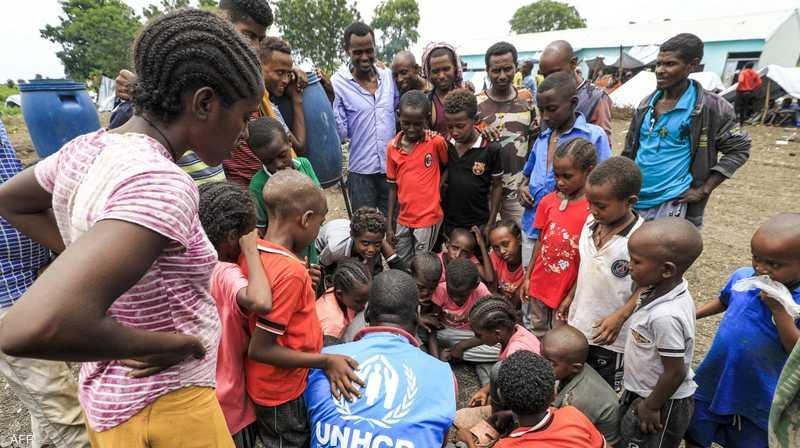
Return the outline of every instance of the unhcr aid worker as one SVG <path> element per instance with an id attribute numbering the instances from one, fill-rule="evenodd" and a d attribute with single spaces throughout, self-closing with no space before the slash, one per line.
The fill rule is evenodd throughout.
<path id="1" fill-rule="evenodd" d="M 371 298 L 365 313 L 369 326 L 360 332 L 352 343 L 328 347 L 324 352 L 351 356 L 359 362 L 359 374 L 366 384 L 360 397 L 354 401 L 336 400 L 332 397 L 330 384 L 323 371 L 314 370 L 310 373 L 305 397 L 312 434 L 312 447 L 421 448 L 442 446 L 456 412 L 456 384 L 448 365 L 422 352 L 415 336 L 418 294 L 414 279 L 403 271 L 390 270 L 375 276 L 370 292 Z"/>

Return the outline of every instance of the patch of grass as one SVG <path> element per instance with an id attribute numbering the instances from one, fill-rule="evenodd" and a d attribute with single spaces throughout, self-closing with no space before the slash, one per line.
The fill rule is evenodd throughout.
<path id="1" fill-rule="evenodd" d="M 7 97 L 11 95 L 17 94 L 19 93 L 19 89 L 17 86 L 10 88 L 4 83 L 0 85 L 0 104 L 4 105 Z"/>
<path id="2" fill-rule="evenodd" d="M 0 117 L 4 118 L 8 117 L 17 116 L 21 116 L 22 112 L 20 107 L 6 106 L 2 103 L 0 103 Z M 1 102 L 5 100 L 0 100 Z"/>

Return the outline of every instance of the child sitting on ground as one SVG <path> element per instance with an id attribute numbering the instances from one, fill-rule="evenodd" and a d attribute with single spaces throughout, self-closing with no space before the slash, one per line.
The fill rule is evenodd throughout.
<path id="1" fill-rule="evenodd" d="M 507 410 L 497 392 L 497 373 L 502 362 L 515 352 L 525 350 L 535 353 L 540 353 L 540 341 L 524 327 L 518 324 L 519 316 L 510 303 L 502 296 L 488 296 L 478 300 L 470 313 L 470 323 L 473 330 L 482 343 L 488 346 L 500 345 L 501 349 L 498 362 L 491 369 L 490 382 L 481 387 L 470 399 L 467 408 L 457 411 L 455 425 L 463 435 L 458 438 L 474 438 L 483 446 L 493 438 L 495 431 L 487 430 L 485 419 L 497 412 Z M 468 437 L 463 433 L 464 428 L 472 431 Z"/>
<path id="2" fill-rule="evenodd" d="M 248 281 L 236 263 L 241 255 L 251 266 L 261 266 L 257 245 L 257 235 L 252 201 L 247 192 L 235 185 L 223 182 L 206 183 L 199 187 L 199 215 L 204 231 L 218 253 L 219 261 L 212 272 L 210 282 L 210 292 L 216 303 L 222 327 L 217 358 L 216 395 L 237 448 L 254 448 L 257 435 L 255 409 L 246 392 L 244 368 L 250 336 L 247 326 L 246 313 L 266 314 L 272 310 L 272 293 L 263 268 L 253 270 Z"/>
<path id="3" fill-rule="evenodd" d="M 652 447 L 660 446 L 678 447 L 689 425 L 692 413 L 694 392 L 696 388 L 691 367 L 694 347 L 695 327 L 695 306 L 683 275 L 702 252 L 703 243 L 699 232 L 695 226 L 683 218 L 670 217 L 644 223 L 631 236 L 628 243 L 630 256 L 630 275 L 635 283 L 646 289 L 641 293 L 636 309 L 629 319 L 629 333 L 624 353 L 624 392 L 620 400 L 621 436 L 625 446 Z"/>
<path id="4" fill-rule="evenodd" d="M 446 282 L 440 283 L 433 295 L 432 302 L 438 307 L 437 312 L 441 317 L 440 321 L 442 328 L 436 331 L 436 338 L 439 344 L 445 348 L 440 354 L 440 359 L 447 362 L 451 359 L 462 359 L 467 362 L 478 363 L 478 374 L 482 384 L 488 384 L 489 376 L 487 363 L 493 363 L 497 361 L 500 351 L 499 347 L 482 345 L 481 341 L 472 330 L 469 321 L 469 313 L 479 298 L 490 295 L 488 288 L 479 279 L 477 268 L 468 260 L 459 257 L 448 264 Z"/>
<path id="5" fill-rule="evenodd" d="M 441 274 L 443 270 L 439 256 L 430 252 L 423 252 L 415 255 L 410 264 L 410 272 L 415 281 L 419 295 L 418 323 L 417 335 L 426 345 L 429 355 L 439 358 L 439 351 L 435 333 L 441 326 L 441 320 L 440 310 L 432 301 L 433 294 L 439 285 Z"/>
<path id="6" fill-rule="evenodd" d="M 442 272 L 440 282 L 445 282 L 446 270 L 447 265 L 453 260 L 459 258 L 467 259 L 475 265 L 478 270 L 480 278 L 485 282 L 490 282 L 491 279 L 487 280 L 488 274 L 487 264 L 489 260 L 485 245 L 478 242 L 483 239 L 480 232 L 474 228 L 472 232 L 463 228 L 455 228 L 447 236 L 443 245 L 443 249 L 439 256 L 441 260 Z M 480 251 L 481 255 L 484 259 L 484 264 L 475 256 L 476 248 Z"/>
<path id="7" fill-rule="evenodd" d="M 725 312 L 709 352 L 698 368 L 695 378 L 698 388 L 695 394 L 695 408 L 691 425 L 686 436 L 687 446 L 708 447 L 714 442 L 727 447 L 767 447 L 767 425 L 773 396 L 782 370 L 800 335 L 796 321 L 777 300 L 757 288 L 739 292 L 735 286 L 738 281 L 758 275 L 766 275 L 773 281 L 783 285 L 788 289 L 795 303 L 800 303 L 800 213 L 777 215 L 761 225 L 751 239 L 752 267 L 742 268 L 733 273 L 717 298 L 701 306 L 697 313 L 698 319 Z"/>
<path id="8" fill-rule="evenodd" d="M 426 133 L 427 118 L 430 114 L 431 102 L 424 93 L 414 89 L 404 94 L 400 101 L 399 115 L 401 130 L 388 146 L 386 161 L 386 174 L 389 185 L 388 216 L 393 216 L 398 202 L 400 207 L 396 225 L 391 221 L 387 227 L 388 240 L 396 243 L 397 254 L 407 265 L 416 252 L 426 252 L 432 250 L 437 239 L 443 217 L 440 196 L 442 166 L 447 164 L 447 146 L 442 136 Z"/>
<path id="9" fill-rule="evenodd" d="M 578 247 L 578 242 L 581 230 L 589 213 L 587 200 L 584 195 L 586 179 L 598 161 L 596 149 L 592 143 L 581 138 L 576 138 L 560 145 L 553 154 L 553 169 L 556 181 L 556 190 L 544 197 L 538 207 L 534 227 L 539 230 L 540 237 L 536 242 L 528 270 L 529 285 L 527 292 L 529 299 L 531 326 L 535 335 L 540 336 L 555 326 L 563 324 L 566 310 L 561 304 L 569 304 L 563 299 L 574 293 L 580 258 Z M 557 311 L 560 319 L 553 320 Z"/>
<path id="10" fill-rule="evenodd" d="M 357 364 L 352 358 L 337 355 L 319 354 L 322 347 L 322 332 L 315 308 L 315 296 L 306 264 L 296 256 L 314 240 L 327 212 L 327 206 L 324 194 L 308 177 L 294 170 L 283 170 L 274 174 L 264 188 L 264 198 L 270 222 L 264 241 L 260 242 L 261 261 L 273 290 L 273 308 L 268 314 L 251 314 L 249 323 L 252 334 L 246 366 L 247 392 L 256 405 L 256 415 L 260 440 L 267 446 L 306 447 L 310 437 L 302 394 L 306 388 L 308 369 L 313 368 L 323 369 L 334 387 L 333 392 L 337 399 L 343 394 L 347 400 L 359 395 L 355 383 L 364 385 L 355 372 Z"/>
<path id="11" fill-rule="evenodd" d="M 568 308 L 568 323 L 582 332 L 590 342 L 587 363 L 597 371 L 616 392 L 621 392 L 623 371 L 622 360 L 628 333 L 627 320 L 633 312 L 638 295 L 633 294 L 634 286 L 629 267 L 628 238 L 644 221 L 633 211 L 642 181 L 641 171 L 632 160 L 622 157 L 612 157 L 597 166 L 590 174 L 585 188 L 591 214 L 587 219 L 581 232 L 579 243 L 580 261 L 575 293 L 567 297 L 561 309 Z"/>
<path id="12" fill-rule="evenodd" d="M 550 407 L 554 400 L 556 379 L 550 362 L 538 355 L 527 351 L 518 351 L 506 359 L 500 367 L 498 375 L 498 389 L 504 403 L 511 409 L 520 426 L 493 445 L 497 448 L 519 448 L 536 446 L 582 448 L 602 448 L 607 447 L 604 438 L 587 417 L 579 410 L 571 405 L 558 408 Z"/>
<path id="13" fill-rule="evenodd" d="M 541 355 L 552 363 L 557 383 L 556 396 L 553 406 L 559 408 L 566 406 L 574 406 L 586 416 L 604 436 L 609 446 L 614 447 L 619 443 L 619 428 L 618 395 L 592 367 L 586 364 L 589 346 L 586 337 L 577 329 L 565 324 L 548 332 L 542 340 Z"/>
<path id="14" fill-rule="evenodd" d="M 333 345 L 341 342 L 343 334 L 358 313 L 364 310 L 369 298 L 369 293 L 372 282 L 371 274 L 365 265 L 359 261 L 353 258 L 340 260 L 332 277 L 332 287 L 328 289 L 324 295 L 316 301 L 316 312 L 319 319 L 323 335 L 323 346 Z"/>
<path id="15" fill-rule="evenodd" d="M 263 188 L 272 175 L 279 171 L 287 169 L 294 169 L 306 175 L 318 186 L 319 181 L 309 160 L 303 157 L 292 158 L 292 149 L 288 137 L 282 124 L 276 119 L 269 117 L 262 117 L 248 123 L 248 143 L 253 153 L 261 162 L 263 166 L 254 176 L 249 185 L 249 190 L 254 200 L 256 207 L 256 225 L 263 235 L 268 225 L 268 215 L 263 196 Z M 302 256 L 307 256 L 310 263 L 317 263 L 317 252 L 313 246 L 309 246 Z"/>
<path id="16" fill-rule="evenodd" d="M 522 242 L 521 230 L 518 224 L 513 221 L 504 220 L 496 223 L 489 233 L 489 241 L 492 249 L 489 255 L 493 281 L 491 288 L 511 302 L 516 309 L 520 308 L 523 291 L 521 286 L 524 282 L 525 272 L 522 262 L 521 246 Z"/>

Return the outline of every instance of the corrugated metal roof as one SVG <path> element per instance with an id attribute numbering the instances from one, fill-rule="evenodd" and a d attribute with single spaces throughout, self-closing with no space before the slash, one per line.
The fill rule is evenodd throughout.
<path id="1" fill-rule="evenodd" d="M 483 54 L 491 44 L 500 40 L 508 41 L 516 46 L 519 51 L 541 51 L 546 45 L 555 40 L 565 40 L 571 43 L 575 51 L 583 49 L 623 47 L 658 44 L 679 33 L 693 33 L 705 42 L 729 41 L 758 39 L 768 40 L 777 29 L 793 14 L 798 14 L 797 10 L 780 10 L 763 13 L 687 20 L 671 20 L 604 27 L 596 27 L 526 34 L 498 36 L 494 38 L 484 38 L 466 42 L 457 49 L 461 55 Z"/>

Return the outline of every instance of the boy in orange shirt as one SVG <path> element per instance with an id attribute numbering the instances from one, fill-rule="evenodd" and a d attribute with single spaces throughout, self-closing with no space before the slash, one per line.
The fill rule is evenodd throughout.
<path id="1" fill-rule="evenodd" d="M 388 240 L 396 242 L 396 253 L 406 264 L 410 263 L 415 253 L 431 251 L 434 247 L 443 218 L 440 190 L 441 186 L 441 167 L 447 163 L 447 144 L 441 136 L 426 132 L 427 122 L 431 107 L 430 99 L 421 91 L 413 90 L 404 94 L 400 100 L 399 117 L 401 130 L 389 144 L 387 150 L 387 181 L 389 185 L 388 216 L 394 216 L 395 205 L 399 202 L 400 210 L 397 220 L 396 229 L 390 224 L 387 234 Z"/>
<path id="2" fill-rule="evenodd" d="M 264 188 L 264 196 L 270 223 L 264 240 L 259 243 L 263 268 L 273 289 L 273 308 L 265 315 L 249 315 L 251 336 L 246 367 L 247 391 L 256 406 L 256 418 L 260 439 L 266 446 L 305 447 L 309 444 L 310 431 L 302 395 L 306 387 L 309 368 L 323 369 L 330 380 L 334 396 L 338 398 L 343 394 L 348 400 L 360 394 L 353 382 L 364 385 L 354 371 L 358 364 L 351 358 L 339 355 L 319 354 L 322 347 L 322 332 L 315 308 L 315 296 L 306 264 L 295 255 L 314 241 L 327 211 L 326 200 L 320 188 L 315 186 L 308 177 L 295 170 L 283 170 L 273 175 Z"/>

